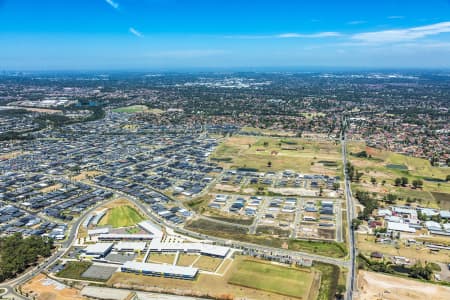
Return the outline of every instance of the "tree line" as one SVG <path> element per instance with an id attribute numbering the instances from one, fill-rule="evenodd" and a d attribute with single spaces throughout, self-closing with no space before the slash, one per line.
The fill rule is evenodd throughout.
<path id="1" fill-rule="evenodd" d="M 36 263 L 40 257 L 48 257 L 51 255 L 51 251 L 53 247 L 53 240 L 45 237 L 37 236 L 32 236 L 25 238 L 19 232 L 6 237 L 0 238 L 0 282 L 13 277 L 22 272 L 28 267 Z"/>

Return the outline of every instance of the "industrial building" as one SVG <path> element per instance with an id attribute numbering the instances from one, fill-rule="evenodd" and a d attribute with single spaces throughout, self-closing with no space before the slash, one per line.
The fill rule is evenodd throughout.
<path id="1" fill-rule="evenodd" d="M 102 258 L 109 254 L 111 251 L 113 247 L 113 243 L 97 243 L 87 246 L 84 250 L 84 252 L 86 256 L 90 256 L 96 258 Z"/>
<path id="2" fill-rule="evenodd" d="M 120 241 L 122 242 L 118 242 L 114 247 L 114 251 L 115 250 L 119 252 L 140 252 L 144 251 L 146 247 L 146 243 L 144 242 L 126 242 Z"/>
<path id="3" fill-rule="evenodd" d="M 169 278 L 186 279 L 191 280 L 195 278 L 198 273 L 198 269 L 191 267 L 186 267 L 163 264 L 144 263 L 132 261 L 127 261 L 121 268 L 121 272 L 140 274 L 150 276 L 166 277 Z"/>
<path id="4" fill-rule="evenodd" d="M 208 256 L 224 258 L 229 253 L 230 249 L 229 247 L 218 246 L 209 244 L 199 243 L 166 243 L 154 240 L 149 244 L 150 251 L 155 252 L 176 252 L 193 253 L 197 253 Z"/>

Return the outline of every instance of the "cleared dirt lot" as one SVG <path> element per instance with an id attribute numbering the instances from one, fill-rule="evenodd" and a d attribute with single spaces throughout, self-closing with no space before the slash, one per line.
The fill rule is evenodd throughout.
<path id="1" fill-rule="evenodd" d="M 359 271 L 358 278 L 358 296 L 354 299 L 361 300 L 373 300 L 377 299 L 396 300 L 430 299 L 437 300 L 445 300 L 450 299 L 450 288 L 433 284 L 422 283 L 418 281 L 390 276 L 382 274 L 364 271 Z"/>
<path id="2" fill-rule="evenodd" d="M 69 287 L 59 283 L 49 278 L 44 275 L 40 274 L 27 283 L 22 287 L 22 291 L 35 299 L 40 300 L 75 300 L 88 299 L 81 296 L 78 290 Z"/>

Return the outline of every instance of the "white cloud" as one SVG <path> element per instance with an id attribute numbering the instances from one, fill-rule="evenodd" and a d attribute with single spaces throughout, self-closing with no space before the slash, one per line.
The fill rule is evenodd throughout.
<path id="1" fill-rule="evenodd" d="M 450 32 L 450 22 L 443 22 L 429 25 L 404 29 L 369 32 L 354 34 L 352 37 L 352 39 L 368 43 L 386 43 L 399 42 L 410 41 L 422 38 L 429 36 L 441 34 Z"/>
<path id="2" fill-rule="evenodd" d="M 405 17 L 403 16 L 389 16 L 388 19 L 402 19 Z"/>
<path id="3" fill-rule="evenodd" d="M 284 33 L 273 35 L 238 35 L 226 36 L 226 38 L 247 39 L 279 39 L 300 38 L 317 38 L 338 37 L 343 35 L 337 32 L 322 32 L 309 34 L 297 33 L 293 32 L 291 33 Z"/>
<path id="4" fill-rule="evenodd" d="M 290 33 L 288 33 L 280 34 L 273 37 L 280 38 L 319 38 L 332 37 L 336 37 L 341 36 L 341 34 L 336 32 L 322 32 L 318 33 L 312 34 Z"/>
<path id="5" fill-rule="evenodd" d="M 351 21 L 346 24 L 353 25 L 358 25 L 363 24 L 368 22 L 360 20 L 354 20 L 356 21 Z"/>
<path id="6" fill-rule="evenodd" d="M 141 32 L 137 31 L 135 28 L 131 27 L 129 28 L 129 32 L 138 37 L 142 37 L 143 36 Z"/>
<path id="7" fill-rule="evenodd" d="M 118 9 L 119 5 L 118 3 L 113 1 L 114 0 L 105 0 L 105 2 L 109 4 L 109 5 L 115 9 Z"/>
<path id="8" fill-rule="evenodd" d="M 155 58 L 188 58 L 207 57 L 216 56 L 226 54 L 230 52 L 224 50 L 218 49 L 185 49 L 183 50 L 170 50 L 157 52 L 149 53 L 145 56 Z"/>

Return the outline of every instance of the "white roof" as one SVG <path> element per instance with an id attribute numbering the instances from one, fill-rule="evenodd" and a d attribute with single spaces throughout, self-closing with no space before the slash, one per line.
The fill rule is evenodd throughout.
<path id="1" fill-rule="evenodd" d="M 120 251 L 122 250 L 126 250 L 130 249 L 135 250 L 142 251 L 145 249 L 146 245 L 146 243 L 144 242 L 119 242 L 113 247 L 116 249 Z"/>
<path id="2" fill-rule="evenodd" d="M 386 216 L 385 219 L 391 222 L 400 223 L 402 223 L 403 219 L 401 217 L 397 216 Z"/>
<path id="3" fill-rule="evenodd" d="M 387 230 L 399 231 L 415 233 L 416 230 L 413 228 L 409 227 L 409 225 L 404 223 L 402 223 L 388 222 Z"/>
<path id="4" fill-rule="evenodd" d="M 156 225 L 149 221 L 143 221 L 137 224 L 144 230 L 153 234 L 155 239 L 159 238 L 159 239 L 163 237 L 163 231 L 158 227 Z"/>
<path id="5" fill-rule="evenodd" d="M 177 275 L 182 275 L 194 277 L 197 274 L 198 270 L 197 268 L 189 267 L 176 266 L 172 265 L 164 264 L 144 263 L 132 261 L 127 261 L 123 266 L 123 268 L 132 269 L 132 270 L 141 271 L 170 274 Z"/>
<path id="6" fill-rule="evenodd" d="M 88 230 L 88 235 L 96 235 L 109 233 L 109 228 L 105 227 L 106 228 L 100 228 L 92 229 Z"/>
<path id="7" fill-rule="evenodd" d="M 426 221 L 425 224 L 426 228 L 430 230 L 430 229 L 433 230 L 442 230 L 441 225 L 438 223 L 434 221 Z"/>
<path id="8" fill-rule="evenodd" d="M 440 216 L 443 218 L 450 218 L 450 211 L 446 211 L 442 210 L 441 212 L 440 210 Z"/>
<path id="9" fill-rule="evenodd" d="M 154 235 L 150 234 L 117 234 L 110 233 L 106 234 L 101 234 L 99 235 L 99 239 L 135 239 L 150 240 L 154 238 Z"/>
<path id="10" fill-rule="evenodd" d="M 421 210 L 421 213 L 427 216 L 434 216 L 439 214 L 439 212 L 437 210 L 428 208 L 425 208 Z"/>
<path id="11" fill-rule="evenodd" d="M 443 227 L 445 231 L 450 232 L 450 223 L 447 223 L 443 224 Z"/>
<path id="12" fill-rule="evenodd" d="M 113 243 L 98 243 L 94 244 L 88 246 L 83 250 L 87 253 L 98 254 L 103 254 L 108 251 L 113 247 Z"/>
<path id="13" fill-rule="evenodd" d="M 203 254 L 213 255 L 225 257 L 231 249 L 228 247 L 214 245 L 201 243 L 163 243 L 156 240 L 152 240 L 150 244 L 150 249 L 153 251 L 157 251 L 161 252 L 166 251 L 172 251 L 195 252 L 199 252 Z"/>
<path id="14" fill-rule="evenodd" d="M 389 209 L 379 209 L 378 212 L 378 216 L 384 216 L 388 215 L 391 216 L 392 214 L 391 210 Z"/>
<path id="15" fill-rule="evenodd" d="M 402 207 L 392 207 L 393 211 L 399 213 L 404 214 L 417 215 L 417 211 L 415 209 Z"/>

